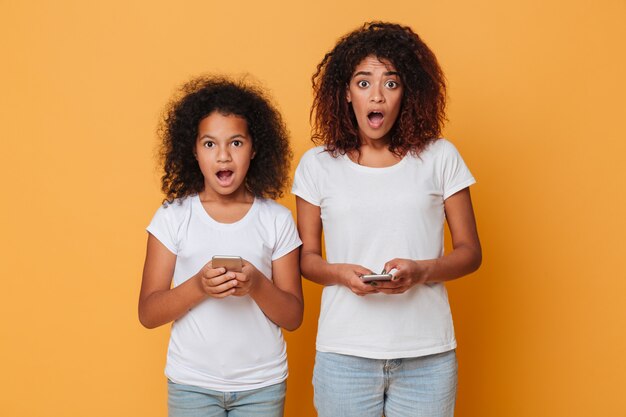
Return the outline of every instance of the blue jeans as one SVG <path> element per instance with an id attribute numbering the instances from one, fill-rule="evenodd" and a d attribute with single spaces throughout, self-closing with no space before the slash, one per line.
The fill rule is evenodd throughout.
<path id="1" fill-rule="evenodd" d="M 178 384 L 168 380 L 168 417 L 175 417 L 282 417 L 286 390 L 286 383 L 284 382 L 259 389 L 234 392 L 227 392 L 215 391 L 193 386 Z"/>
<path id="2" fill-rule="evenodd" d="M 314 392 L 314 401 L 319 417 L 381 417 L 384 412 L 384 417 L 452 417 L 454 413 L 457 381 L 457 363 L 455 350 L 422 357 L 384 360 L 364 358 L 333 353 L 317 352 L 313 378 Z"/>

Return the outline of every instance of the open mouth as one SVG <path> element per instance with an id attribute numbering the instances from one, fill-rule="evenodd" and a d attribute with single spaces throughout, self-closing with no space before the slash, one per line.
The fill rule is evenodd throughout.
<path id="1" fill-rule="evenodd" d="M 369 125 L 373 128 L 377 128 L 381 126 L 383 122 L 384 118 L 384 117 L 383 113 L 377 111 L 373 111 L 367 114 L 367 116 Z"/>
<path id="2" fill-rule="evenodd" d="M 229 183 L 231 178 L 232 178 L 233 172 L 234 171 L 228 170 L 221 170 L 216 173 L 219 182 L 224 184 Z"/>

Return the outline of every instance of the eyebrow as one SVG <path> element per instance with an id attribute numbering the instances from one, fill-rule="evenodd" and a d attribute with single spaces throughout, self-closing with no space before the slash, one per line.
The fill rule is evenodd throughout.
<path id="1" fill-rule="evenodd" d="M 371 76 L 372 74 L 371 72 L 367 71 L 358 71 L 360 72 L 356 72 L 352 77 L 353 78 L 360 75 Z M 396 75 L 399 76 L 399 73 L 396 71 L 388 71 L 384 73 L 382 74 L 386 76 L 392 75 Z"/>
<path id="2" fill-rule="evenodd" d="M 243 134 L 236 134 L 228 138 L 227 139 L 229 140 L 237 138 L 241 138 L 245 139 L 249 138 Z M 205 139 L 203 138 L 211 139 L 215 140 L 216 138 L 208 134 L 205 134 L 201 136 L 200 135 L 199 139 Z"/>

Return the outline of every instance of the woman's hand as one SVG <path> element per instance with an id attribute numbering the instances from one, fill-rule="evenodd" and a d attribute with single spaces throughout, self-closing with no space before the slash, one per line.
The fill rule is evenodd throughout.
<path id="1" fill-rule="evenodd" d="M 392 281 L 376 281 L 375 285 L 379 292 L 387 294 L 399 294 L 405 292 L 415 285 L 427 283 L 431 266 L 433 261 L 429 260 L 423 261 L 418 261 L 407 259 L 396 258 L 385 263 L 385 271 L 391 271 L 393 276 Z"/>
<path id="2" fill-rule="evenodd" d="M 204 293 L 214 298 L 223 298 L 236 293 L 236 287 L 238 282 L 236 278 L 236 273 L 232 272 L 227 272 L 225 268 L 221 267 L 213 269 L 210 261 L 201 269 L 197 275 L 199 279 L 201 287 Z"/>
<path id="3" fill-rule="evenodd" d="M 368 269 L 358 265 L 350 264 L 330 264 L 330 266 L 334 271 L 338 279 L 338 283 L 347 287 L 355 294 L 361 296 L 378 292 L 377 287 L 363 282 L 361 276 L 366 274 L 370 274 L 373 272 Z"/>

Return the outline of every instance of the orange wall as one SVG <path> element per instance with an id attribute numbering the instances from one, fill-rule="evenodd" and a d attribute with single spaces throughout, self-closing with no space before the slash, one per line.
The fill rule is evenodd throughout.
<path id="1" fill-rule="evenodd" d="M 165 382 L 162 372 L 169 329 L 145 330 L 135 316 L 148 222 L 160 202 L 154 132 L 160 111 L 178 84 L 201 72 L 251 73 L 271 90 L 290 127 L 297 158 L 310 147 L 308 113 L 311 100 L 310 77 L 317 63 L 338 37 L 364 21 L 374 19 L 398 21 L 413 27 L 436 52 L 449 80 L 450 100 L 446 135 L 458 146 L 479 182 L 472 190 L 484 249 L 484 265 L 477 274 L 448 284 L 459 344 L 460 376 L 457 416 L 626 416 L 623 388 L 626 371 L 626 269 L 625 264 L 626 154 L 626 2 L 566 0 L 512 2 L 319 0 L 303 6 L 273 1 L 241 3 L 198 1 L 168 2 L 0 1 L 0 150 L 4 201 L 0 209 L 3 287 L 0 296 L 2 378 L 0 384 L 0 414 L 15 416 L 166 416 Z M 287 416 L 313 416 L 311 378 L 320 288 L 305 282 L 306 312 L 303 328 L 288 336 L 290 368 Z M 293 209 L 291 195 L 282 202 Z"/>

